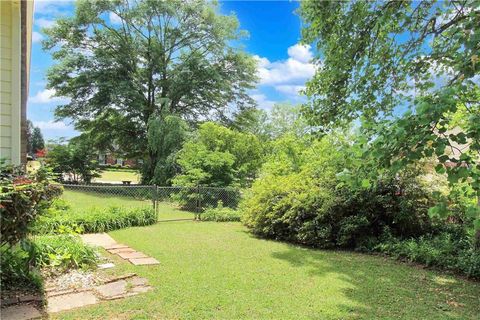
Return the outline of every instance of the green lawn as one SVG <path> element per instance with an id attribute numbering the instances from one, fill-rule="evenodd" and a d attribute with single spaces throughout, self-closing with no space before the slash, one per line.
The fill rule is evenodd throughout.
<path id="1" fill-rule="evenodd" d="M 180 221 L 176 222 L 161 222 L 148 227 L 137 227 L 115 231 L 110 233 L 119 243 L 126 244 L 160 260 L 159 266 L 134 266 L 111 256 L 117 265 L 112 272 L 119 274 L 134 272 L 148 279 L 154 290 L 137 296 L 105 303 L 54 315 L 54 318 L 71 319 L 245 319 L 477 319 L 480 312 L 480 284 L 451 276 L 410 266 L 380 257 L 346 252 L 312 250 L 278 242 L 257 239 L 251 236 L 240 223 L 226 223 Z"/>
<path id="2" fill-rule="evenodd" d="M 139 183 L 140 179 L 140 175 L 138 171 L 137 170 L 129 169 L 106 169 L 100 172 L 101 176 L 95 179 L 94 181 L 99 182 L 115 182 L 128 181 L 132 181 L 132 183 Z"/>
<path id="3" fill-rule="evenodd" d="M 139 200 L 132 198 L 124 197 L 120 197 L 112 195 L 107 195 L 96 193 L 91 193 L 79 191 L 64 190 L 62 197 L 64 199 L 69 203 L 72 211 L 77 212 L 83 212 L 96 209 L 107 208 L 113 206 L 124 207 L 139 207 L 152 206 L 152 202 L 149 200 Z M 164 203 L 158 203 L 158 208 L 159 220 L 161 220 L 193 218 L 193 213 L 188 212 L 177 209 L 172 204 Z"/>

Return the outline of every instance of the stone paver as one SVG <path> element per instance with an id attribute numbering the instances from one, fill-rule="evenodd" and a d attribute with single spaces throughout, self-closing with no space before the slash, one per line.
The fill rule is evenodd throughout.
<path id="1" fill-rule="evenodd" d="M 116 265 L 113 263 L 105 263 L 97 265 L 98 268 L 101 269 L 107 269 L 112 268 Z"/>
<path id="2" fill-rule="evenodd" d="M 42 315 L 38 309 L 31 305 L 25 304 L 21 305 L 16 305 L 7 307 L 0 310 L 0 318 L 3 320 L 20 320 L 37 319 L 42 317 Z"/>
<path id="3" fill-rule="evenodd" d="M 116 243 L 117 242 L 106 233 L 98 233 L 96 234 L 85 234 L 81 236 L 84 242 L 91 245 L 100 246 L 106 249 L 110 253 L 119 255 L 122 258 L 130 262 L 135 265 L 152 265 L 159 264 L 159 261 L 155 259 L 133 249 L 125 245 Z"/>
<path id="4" fill-rule="evenodd" d="M 42 297 L 38 295 L 27 295 L 25 296 L 21 296 L 20 298 L 20 302 L 24 302 L 37 301 L 42 301 Z"/>
<path id="5" fill-rule="evenodd" d="M 134 286 L 143 286 L 147 285 L 148 282 L 147 279 L 139 277 L 134 277 L 130 279 L 129 282 L 130 283 Z"/>
<path id="6" fill-rule="evenodd" d="M 127 293 L 127 281 L 123 280 L 118 280 L 120 281 L 117 281 L 98 286 L 94 290 L 99 293 L 102 297 L 106 298 L 110 298 L 122 295 Z"/>
<path id="7" fill-rule="evenodd" d="M 97 297 L 93 293 L 89 291 L 84 291 L 86 292 L 72 293 L 64 295 L 59 295 L 51 297 L 47 299 L 48 305 L 47 311 L 52 313 L 71 309 L 85 306 L 97 303 L 98 301 Z"/>
<path id="8" fill-rule="evenodd" d="M 124 252 L 133 252 L 137 251 L 131 248 L 127 247 L 128 248 L 114 249 L 107 250 L 108 252 L 114 254 L 118 254 Z"/>
<path id="9" fill-rule="evenodd" d="M 159 264 L 159 261 L 154 258 L 148 257 L 150 258 L 135 258 L 129 259 L 130 262 L 135 265 L 152 265 Z"/>
<path id="10" fill-rule="evenodd" d="M 106 233 L 96 233 L 94 234 L 85 234 L 81 235 L 82 240 L 86 243 L 91 245 L 105 247 L 115 245 L 118 243 L 111 237 Z"/>
<path id="11" fill-rule="evenodd" d="M 143 293 L 147 292 L 152 288 L 149 286 L 140 286 L 132 288 L 132 292 L 137 293 Z"/>
<path id="12" fill-rule="evenodd" d="M 148 258 L 148 256 L 141 252 L 121 252 L 117 254 L 122 258 L 125 259 L 140 258 Z"/>
<path id="13" fill-rule="evenodd" d="M 126 245 L 120 244 L 112 244 L 114 245 L 110 245 L 103 247 L 107 250 L 120 249 L 126 248 L 130 248 Z"/>
<path id="14" fill-rule="evenodd" d="M 1 306 L 5 306 L 17 303 L 19 302 L 19 298 L 17 297 L 9 297 L 11 298 L 2 299 L 1 302 Z"/>

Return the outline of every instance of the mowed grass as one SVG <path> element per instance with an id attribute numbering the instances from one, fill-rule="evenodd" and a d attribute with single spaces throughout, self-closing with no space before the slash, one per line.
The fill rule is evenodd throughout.
<path id="1" fill-rule="evenodd" d="M 159 260 L 161 265 L 151 266 L 134 266 L 106 253 L 117 265 L 109 271 L 119 275 L 134 272 L 147 279 L 154 289 L 150 292 L 127 298 L 103 303 L 54 315 L 57 319 L 478 319 L 480 312 L 480 283 L 410 266 L 381 257 L 347 252 L 313 250 L 273 241 L 262 240 L 252 237 L 240 223 L 227 223 L 178 221 L 174 222 L 160 222 L 155 225 L 118 230 L 110 233 L 119 243 L 126 244 Z"/>
<path id="2" fill-rule="evenodd" d="M 99 182 L 113 182 L 130 181 L 135 184 L 140 183 L 140 173 L 136 170 L 130 169 L 132 170 L 124 169 L 106 169 L 100 172 L 100 177 L 94 179 L 94 181 Z"/>
<path id="3" fill-rule="evenodd" d="M 99 210 L 115 206 L 125 208 L 150 207 L 153 203 L 149 200 L 145 200 L 135 199 L 131 197 L 125 197 L 89 192 L 80 191 L 64 190 L 62 198 L 67 201 L 70 206 L 70 209 L 73 214 L 80 214 L 92 211 Z M 168 203 L 158 203 L 158 209 L 157 209 L 159 220 L 184 219 L 193 219 L 193 213 L 183 211 Z"/>

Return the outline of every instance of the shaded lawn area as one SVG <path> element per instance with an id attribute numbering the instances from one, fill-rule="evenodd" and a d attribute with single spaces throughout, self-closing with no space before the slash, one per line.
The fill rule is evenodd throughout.
<path id="1" fill-rule="evenodd" d="M 162 222 L 146 227 L 137 227 L 115 231 L 110 233 L 119 243 L 126 244 L 159 260 L 160 266 L 134 266 L 121 260 L 115 256 L 110 256 L 117 265 L 110 272 L 121 275 L 131 271 L 148 279 L 154 290 L 140 295 L 54 315 L 53 318 L 72 319 L 228 319 L 380 319 L 477 319 L 480 311 L 480 283 L 468 281 L 455 277 L 402 264 L 381 257 L 345 252 L 313 250 L 277 242 L 257 239 L 248 234 L 246 229 L 239 223 L 225 223 L 183 221 L 179 222 Z"/>
<path id="2" fill-rule="evenodd" d="M 104 169 L 104 170 L 100 172 L 100 177 L 94 179 L 94 181 L 109 182 L 111 182 L 132 181 L 132 183 L 139 183 L 140 179 L 140 175 L 138 171 L 133 169 Z"/>
<path id="3" fill-rule="evenodd" d="M 125 208 L 152 207 L 152 202 L 149 200 L 142 200 L 131 197 L 125 197 L 105 194 L 81 191 L 64 190 L 62 197 L 65 200 L 70 204 L 70 209 L 73 214 L 80 214 L 94 210 L 105 209 L 114 206 Z M 193 213 L 183 211 L 174 207 L 171 203 L 160 202 L 158 205 L 158 216 L 159 220 L 182 219 L 193 219 Z"/>

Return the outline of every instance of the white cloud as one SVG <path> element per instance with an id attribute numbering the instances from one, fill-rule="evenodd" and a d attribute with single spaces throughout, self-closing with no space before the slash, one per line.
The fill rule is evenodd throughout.
<path id="1" fill-rule="evenodd" d="M 38 91 L 36 95 L 32 97 L 28 98 L 30 102 L 42 104 L 54 102 L 65 102 L 68 100 L 67 99 L 60 97 L 56 97 L 55 95 L 56 93 L 54 89 L 43 89 L 45 90 Z"/>
<path id="2" fill-rule="evenodd" d="M 315 74 L 316 69 L 315 64 L 311 63 L 310 61 L 313 56 L 309 46 L 306 46 L 297 44 L 288 48 L 289 59 L 271 62 L 266 58 L 257 56 L 253 57 L 257 60 L 258 68 L 257 75 L 259 76 L 261 85 L 276 85 L 283 84 L 294 85 L 292 84 L 301 85 Z"/>
<path id="3" fill-rule="evenodd" d="M 116 14 L 112 12 L 110 12 L 109 15 L 109 19 L 112 24 L 120 24 L 122 23 L 122 19 Z"/>
<path id="4" fill-rule="evenodd" d="M 296 45 L 289 47 L 287 52 L 290 57 L 296 60 L 301 62 L 306 63 L 310 62 L 312 60 L 313 56 L 312 52 L 310 51 L 311 47 L 310 45 L 306 45 L 296 44 Z"/>
<path id="5" fill-rule="evenodd" d="M 287 95 L 294 96 L 299 95 L 299 93 L 300 91 L 305 89 L 305 86 L 303 85 L 278 85 L 274 88 L 278 91 Z"/>
<path id="6" fill-rule="evenodd" d="M 35 0 L 34 3 L 34 7 L 35 15 L 49 15 L 56 16 L 63 13 L 67 10 L 69 6 L 71 6 L 74 0 Z"/>
<path id="7" fill-rule="evenodd" d="M 251 94 L 250 97 L 255 100 L 257 104 L 260 109 L 269 110 L 271 109 L 276 102 L 277 101 L 269 100 L 264 94 L 260 93 L 253 93 L 255 94 Z"/>
<path id="8" fill-rule="evenodd" d="M 32 41 L 33 43 L 37 43 L 43 40 L 44 37 L 43 36 L 41 33 L 34 31 L 32 33 Z"/>
<path id="9" fill-rule="evenodd" d="M 40 128 L 42 130 L 71 130 L 74 128 L 70 126 L 69 126 L 63 122 L 56 122 L 52 120 L 50 121 L 33 121 L 34 126 L 36 126 Z"/>
<path id="10" fill-rule="evenodd" d="M 49 28 L 55 25 L 56 22 L 53 20 L 51 20 L 43 18 L 37 18 L 39 19 L 35 19 L 35 23 L 38 27 L 43 28 Z"/>
<path id="11" fill-rule="evenodd" d="M 287 49 L 288 57 L 286 60 L 271 61 L 264 57 L 254 56 L 257 62 L 257 75 L 260 79 L 259 84 L 259 90 L 270 87 L 276 91 L 289 99 L 298 100 L 302 98 L 299 92 L 305 88 L 305 84 L 315 73 L 317 69 L 317 65 L 312 62 L 313 56 L 310 45 L 295 44 Z M 256 100 L 259 106 L 269 110 L 274 103 L 274 101 L 267 99 L 265 95 L 260 92 L 262 91 L 258 91 L 251 96 Z"/>

